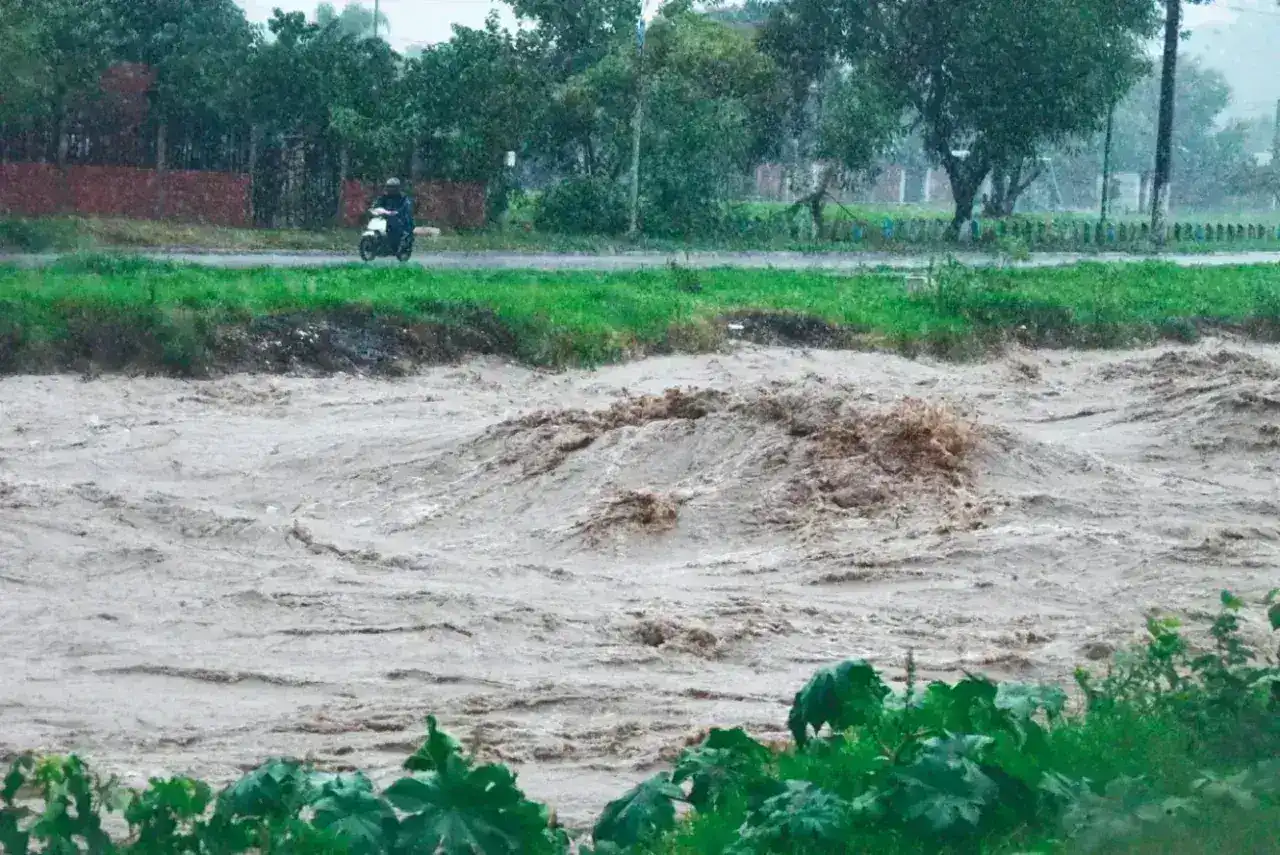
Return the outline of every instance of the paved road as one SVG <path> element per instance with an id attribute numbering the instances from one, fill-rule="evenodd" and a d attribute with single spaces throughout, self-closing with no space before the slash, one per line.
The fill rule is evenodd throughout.
<path id="1" fill-rule="evenodd" d="M 849 272 L 885 267 L 906 270 L 923 268 L 945 256 L 862 253 L 712 252 L 582 254 L 493 252 L 421 252 L 410 263 L 430 269 L 495 269 L 616 271 L 661 267 L 673 260 L 690 267 L 707 268 L 718 267 Z M 354 254 L 299 252 L 242 253 L 173 251 L 141 253 L 146 258 L 223 268 L 240 269 L 262 267 L 324 267 L 361 263 Z M 1224 254 L 1165 255 L 1160 259 L 1183 266 L 1227 266 L 1249 264 L 1280 264 L 1280 251 L 1266 252 L 1256 251 Z M 1137 263 L 1151 259 L 1148 255 L 1045 253 L 1034 255 L 1029 261 L 1009 263 L 1014 267 L 1055 267 L 1090 261 Z M 0 263 L 31 267 L 45 266 L 61 258 L 58 254 L 30 255 L 0 255 Z M 988 254 L 956 253 L 957 260 L 969 265 L 982 267 L 1002 264 L 1000 260 Z M 394 260 L 384 259 L 372 263 L 376 266 L 398 266 Z"/>

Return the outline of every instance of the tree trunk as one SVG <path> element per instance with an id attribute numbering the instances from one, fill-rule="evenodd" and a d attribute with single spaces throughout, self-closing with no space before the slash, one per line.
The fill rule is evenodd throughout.
<path id="1" fill-rule="evenodd" d="M 992 170 L 991 193 L 982 200 L 982 213 L 984 217 L 998 218 L 1006 216 L 1005 210 L 1008 205 L 1006 200 L 1009 193 L 1009 189 L 1013 179 L 1004 165 L 998 165 Z"/>
<path id="2" fill-rule="evenodd" d="M 164 219 L 166 212 L 166 183 L 167 161 L 167 125 L 162 119 L 157 130 L 156 147 L 156 174 L 155 179 L 157 183 L 156 204 L 156 219 Z"/>
<path id="3" fill-rule="evenodd" d="M 799 199 L 792 207 L 792 213 L 803 207 L 808 207 L 813 224 L 815 240 L 821 239 L 823 226 L 823 214 L 830 187 L 836 176 L 838 168 L 833 162 L 823 165 L 815 187 L 812 192 Z"/>
<path id="4" fill-rule="evenodd" d="M 247 171 L 249 179 L 249 187 L 248 210 L 246 214 L 248 223 L 252 225 L 258 225 L 258 203 L 257 199 L 259 146 L 260 132 L 256 125 L 251 125 L 249 131 L 247 162 Z"/>
<path id="5" fill-rule="evenodd" d="M 1181 0 L 1165 0 L 1166 17 L 1154 182 L 1151 195 L 1151 237 L 1158 247 L 1165 243 L 1165 199 L 1171 175 L 1172 141 L 1174 118 L 1176 71 L 1178 47 L 1181 25 Z"/>
<path id="6" fill-rule="evenodd" d="M 70 141 L 67 129 L 68 122 L 67 109 L 64 102 L 59 107 L 56 131 L 56 164 L 59 170 L 65 170 L 69 154 Z"/>
<path id="7" fill-rule="evenodd" d="M 341 226 L 345 212 L 344 191 L 350 168 L 350 157 L 348 148 L 345 144 L 340 148 L 338 171 L 338 183 L 333 221 L 334 226 Z"/>
<path id="8" fill-rule="evenodd" d="M 974 181 L 952 177 L 951 181 L 953 197 L 955 201 L 955 210 L 953 219 L 949 226 L 948 233 L 949 237 L 954 240 L 959 238 L 960 232 L 965 223 L 972 219 L 972 215 L 982 181 Z"/>
<path id="9" fill-rule="evenodd" d="M 1115 106 L 1114 102 L 1109 110 L 1106 127 L 1104 149 L 1100 220 L 1103 224 L 1108 221 L 1111 196 L 1111 158 L 1113 139 Z"/>
<path id="10" fill-rule="evenodd" d="M 991 161 L 986 158 L 974 159 L 972 155 L 965 158 L 958 157 L 947 152 L 942 159 L 943 167 L 947 173 L 951 186 L 956 209 L 948 230 L 948 236 L 953 240 L 959 237 L 961 229 L 967 221 L 971 220 L 978 193 L 991 170 Z"/>
<path id="11" fill-rule="evenodd" d="M 1014 214 L 1017 202 L 1021 196 L 1042 174 L 1043 168 L 1037 165 L 1028 170 L 1026 159 L 1018 159 L 1012 167 L 997 165 L 992 172 L 991 194 L 983 200 L 983 216 L 998 218 L 1010 217 Z"/>

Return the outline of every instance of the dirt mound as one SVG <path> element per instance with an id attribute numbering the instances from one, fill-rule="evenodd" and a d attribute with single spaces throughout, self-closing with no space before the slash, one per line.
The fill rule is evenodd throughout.
<path id="1" fill-rule="evenodd" d="M 714 633 L 704 627 L 698 626 L 686 626 L 677 621 L 669 619 L 646 619 L 640 621 L 631 628 L 630 635 L 634 641 L 644 646 L 674 651 L 691 653 L 708 658 L 716 656 L 721 641 Z"/>
<path id="2" fill-rule="evenodd" d="M 577 530 L 589 543 L 600 544 L 607 536 L 638 532 L 656 534 L 675 528 L 682 497 L 663 495 L 649 490 L 629 490 L 606 500 L 577 526 Z"/>
<path id="3" fill-rule="evenodd" d="M 1269 451 L 1280 447 L 1280 366 L 1243 351 L 1221 349 L 1214 351 L 1168 351 L 1154 358 L 1128 361 L 1101 372 L 1104 380 L 1121 378 L 1137 380 L 1137 389 L 1146 399 L 1127 410 L 1123 420 L 1166 423 L 1169 438 L 1206 453 L 1225 451 Z"/>
<path id="4" fill-rule="evenodd" d="M 853 388 L 823 389 L 794 384 L 778 384 L 734 394 L 704 389 L 668 389 L 664 395 L 627 397 L 602 410 L 543 411 L 504 424 L 496 431 L 506 446 L 500 464 L 520 467 L 524 479 L 545 475 L 562 467 L 569 458 L 607 439 L 612 445 L 638 441 L 622 434 L 660 424 L 687 422 L 704 435 L 702 447 L 740 458 L 733 461 L 706 459 L 696 462 L 705 473 L 730 471 L 760 481 L 749 486 L 763 493 L 769 518 L 784 519 L 793 508 L 823 506 L 834 509 L 871 511 L 927 489 L 965 487 L 971 475 L 966 460 L 980 439 L 976 426 L 947 406 L 906 397 L 886 407 L 867 407 L 858 400 L 859 391 Z M 593 530 L 655 512 L 658 520 L 674 519 L 674 506 L 669 511 L 650 493 L 640 492 L 610 503 L 588 524 Z M 649 465 L 654 453 L 650 446 L 620 455 L 638 467 Z M 623 465 L 616 455 L 612 465 Z"/>
<path id="5" fill-rule="evenodd" d="M 1145 381 L 1144 385 L 1154 388 L 1166 388 L 1199 380 L 1252 379 L 1261 381 L 1280 379 L 1280 368 L 1267 360 L 1239 350 L 1218 349 L 1213 351 L 1181 350 L 1170 350 L 1151 358 L 1135 359 L 1104 367 L 1099 373 L 1100 378 L 1107 381 L 1130 379 Z"/>
<path id="6" fill-rule="evenodd" d="M 498 431 L 525 437 L 502 462 L 521 464 L 527 477 L 557 469 L 574 452 L 584 449 L 606 434 L 624 427 L 637 427 L 653 422 L 681 419 L 697 420 L 722 407 L 728 398 L 723 393 L 712 391 L 688 392 L 670 388 L 664 395 L 631 397 L 618 402 L 606 409 L 597 411 L 573 410 L 539 411 L 502 426 Z"/>

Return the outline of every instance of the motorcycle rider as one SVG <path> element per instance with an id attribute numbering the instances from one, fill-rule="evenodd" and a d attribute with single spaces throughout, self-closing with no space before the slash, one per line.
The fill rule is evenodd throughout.
<path id="1" fill-rule="evenodd" d="M 398 250 L 405 235 L 411 234 L 414 227 L 411 200 L 403 193 L 401 181 L 393 176 L 385 181 L 383 194 L 375 200 L 372 207 L 384 209 L 393 212 L 387 219 L 387 242 L 394 250 Z"/>

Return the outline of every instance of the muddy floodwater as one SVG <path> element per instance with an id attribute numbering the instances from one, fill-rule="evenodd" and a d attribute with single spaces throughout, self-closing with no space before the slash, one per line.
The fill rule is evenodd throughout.
<path id="1" fill-rule="evenodd" d="M 417 741 L 430 712 L 485 756 L 512 764 L 528 791 L 574 823 L 588 820 L 608 798 L 664 765 L 701 727 L 743 724 L 763 738 L 782 733 L 790 697 L 817 666 L 864 656 L 899 678 L 909 649 L 927 678 L 976 669 L 1000 678 L 1055 681 L 1131 639 L 1151 609 L 1207 614 L 1223 586 L 1253 598 L 1280 583 L 1280 348 L 1221 341 L 1140 351 L 1019 353 L 974 366 L 912 361 L 884 354 L 745 348 L 721 355 L 654 359 L 590 372 L 541 373 L 491 360 L 429 370 L 408 378 L 240 376 L 205 382 L 131 378 L 19 377 L 0 380 L 0 752 L 73 749 L 132 783 L 158 773 L 189 773 L 224 783 L 268 756 L 292 755 L 389 778 Z"/>

